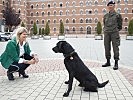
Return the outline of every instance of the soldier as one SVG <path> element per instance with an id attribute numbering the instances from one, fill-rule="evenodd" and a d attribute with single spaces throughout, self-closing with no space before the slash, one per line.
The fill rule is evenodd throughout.
<path id="1" fill-rule="evenodd" d="M 108 13 L 104 15 L 103 21 L 104 25 L 104 40 L 105 54 L 107 61 L 103 66 L 102 64 L 102 67 L 106 67 L 112 65 L 110 64 L 111 52 L 111 41 L 112 43 L 113 50 L 114 54 L 114 58 L 115 62 L 113 69 L 116 70 L 118 69 L 119 52 L 120 40 L 119 32 L 122 28 L 122 17 L 119 13 L 115 12 L 115 2 L 111 1 L 107 4 L 109 11 Z"/>

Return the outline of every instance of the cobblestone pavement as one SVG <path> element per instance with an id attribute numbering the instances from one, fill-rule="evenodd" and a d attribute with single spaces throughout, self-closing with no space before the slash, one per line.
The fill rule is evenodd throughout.
<path id="1" fill-rule="evenodd" d="M 118 70 L 114 71 L 112 68 L 112 65 L 111 67 L 103 68 L 101 67 L 102 63 L 101 62 L 84 60 L 84 62 L 87 66 L 97 77 L 99 81 L 99 82 L 103 82 L 107 80 L 111 81 L 103 88 L 99 88 L 97 93 L 89 92 L 84 92 L 82 87 L 78 87 L 79 82 L 75 80 L 74 80 L 73 84 L 73 88 L 68 97 L 63 98 L 63 94 L 66 90 L 68 85 L 64 84 L 64 80 L 68 80 L 68 74 L 63 63 L 63 59 L 42 59 L 38 64 L 34 65 L 31 65 L 28 69 L 27 67 L 26 73 L 28 73 L 30 77 L 27 79 L 23 79 L 22 77 L 18 77 L 18 73 L 14 73 L 15 79 L 15 81 L 8 81 L 7 77 L 6 76 L 6 70 L 2 69 L 2 67 L 0 67 L 0 94 L 0 100 L 133 100 L 133 73 L 132 68 L 128 69 L 124 67 L 122 67 Z"/>
<path id="2" fill-rule="evenodd" d="M 64 80 L 68 80 L 68 74 L 66 70 L 63 62 L 63 58 L 62 54 L 55 54 L 51 49 L 59 40 L 55 39 L 47 40 L 46 41 L 41 39 L 37 40 L 33 40 L 29 39 L 30 45 L 32 49 L 38 53 L 40 59 L 41 59 L 39 63 L 34 65 L 30 65 L 25 72 L 29 74 L 29 78 L 25 79 L 21 77 L 18 76 L 18 73 L 14 73 L 15 79 L 14 81 L 9 81 L 7 78 L 6 74 L 6 70 L 0 65 L 0 100 L 133 100 L 133 60 L 133 55 L 132 50 L 133 46 L 132 41 L 127 41 L 123 39 L 122 38 L 120 49 L 120 61 L 119 70 L 114 71 L 113 68 L 112 70 L 114 61 L 112 58 L 111 63 L 112 66 L 105 68 L 101 67 L 102 65 L 105 61 L 104 53 L 103 40 L 99 41 L 95 41 L 94 38 L 67 38 L 66 41 L 68 41 L 74 47 L 76 51 L 87 66 L 97 77 L 99 81 L 99 82 L 103 82 L 107 80 L 111 81 L 103 88 L 99 88 L 97 93 L 91 92 L 84 92 L 82 87 L 78 87 L 78 81 L 74 80 L 73 84 L 73 88 L 68 97 L 63 98 L 63 94 L 66 90 L 68 85 L 64 84 Z M 4 49 L 7 42 L 0 42 L 0 54 L 2 53 Z"/>

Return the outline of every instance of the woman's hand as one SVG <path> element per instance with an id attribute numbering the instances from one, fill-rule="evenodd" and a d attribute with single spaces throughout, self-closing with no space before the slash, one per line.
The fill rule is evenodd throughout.
<path id="1" fill-rule="evenodd" d="M 28 61 L 27 60 L 27 64 L 35 64 L 37 62 L 33 59 L 35 58 L 32 59 Z"/>

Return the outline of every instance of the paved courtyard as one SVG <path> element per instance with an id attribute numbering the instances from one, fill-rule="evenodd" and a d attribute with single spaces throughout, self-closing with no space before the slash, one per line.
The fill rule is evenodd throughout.
<path id="1" fill-rule="evenodd" d="M 73 88 L 71 92 L 70 93 L 69 97 L 64 97 L 63 99 L 63 94 L 66 90 L 68 85 L 64 84 L 64 80 L 68 80 L 68 74 L 63 63 L 63 58 L 62 54 L 55 54 L 51 49 L 58 41 L 56 38 L 49 40 L 43 40 L 41 39 L 37 40 L 33 40 L 29 39 L 30 45 L 32 49 L 33 50 L 38 53 L 40 60 L 39 64 L 32 65 L 25 71 L 31 76 L 27 79 L 23 79 L 22 77 L 18 77 L 18 73 L 14 73 L 15 79 L 15 81 L 9 81 L 7 78 L 6 74 L 6 70 L 1 67 L 0 68 L 0 100 L 133 100 L 133 64 L 132 59 L 133 61 L 133 55 L 132 51 L 133 47 L 133 41 L 127 41 L 124 39 L 122 39 L 120 49 L 120 69 L 115 71 L 112 69 L 114 61 L 112 56 L 112 66 L 106 68 L 102 68 L 101 65 L 105 62 L 103 40 L 97 41 L 93 39 L 95 38 L 66 38 L 66 42 L 67 41 L 74 47 L 76 51 L 87 66 L 97 77 L 99 81 L 99 82 L 103 82 L 109 79 L 109 83 L 103 88 L 99 88 L 97 93 L 89 92 L 84 92 L 82 88 L 78 86 L 78 81 L 74 80 L 73 84 Z M 2 53 L 5 47 L 6 43 L 7 42 L 0 42 L 0 54 Z"/>

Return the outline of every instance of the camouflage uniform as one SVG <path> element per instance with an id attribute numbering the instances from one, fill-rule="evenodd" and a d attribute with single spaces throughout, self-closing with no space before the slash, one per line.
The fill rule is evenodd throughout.
<path id="1" fill-rule="evenodd" d="M 114 54 L 114 58 L 115 60 L 119 60 L 119 53 L 120 39 L 119 32 L 122 28 L 122 16 L 118 13 L 117 13 L 114 11 L 115 12 L 111 12 L 104 15 L 103 24 L 104 22 L 104 39 L 105 53 L 106 59 L 110 59 L 111 57 L 111 52 L 110 54 L 111 48 L 111 40 L 112 42 L 113 50 Z"/>

